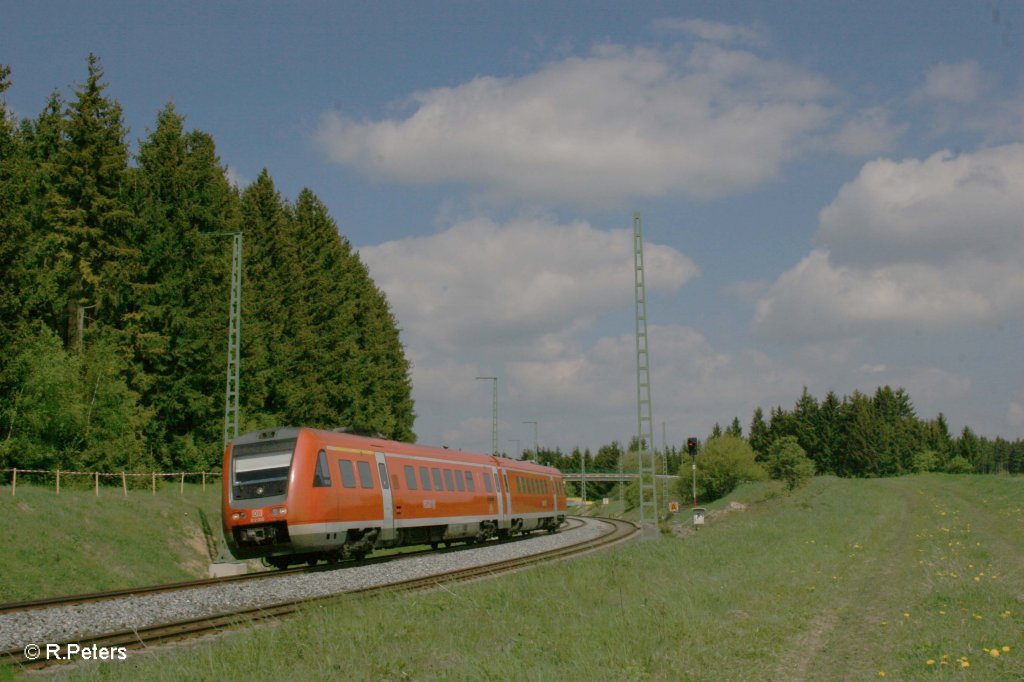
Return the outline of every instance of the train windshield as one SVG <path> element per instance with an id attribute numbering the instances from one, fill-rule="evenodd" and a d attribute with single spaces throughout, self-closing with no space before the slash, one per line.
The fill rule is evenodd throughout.
<path id="1" fill-rule="evenodd" d="M 232 479 L 233 499 L 238 500 L 284 496 L 286 493 L 292 458 L 297 438 L 293 439 L 241 444 L 232 448 Z"/>

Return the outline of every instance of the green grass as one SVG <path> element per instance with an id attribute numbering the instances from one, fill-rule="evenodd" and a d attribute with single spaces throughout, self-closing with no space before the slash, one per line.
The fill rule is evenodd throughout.
<path id="1" fill-rule="evenodd" d="M 525 680 L 587 679 L 598 680 L 1021 680 L 1024 670 L 1024 479 L 930 475 L 881 480 L 818 479 L 789 496 L 770 485 L 749 486 L 710 507 L 722 509 L 735 500 L 751 503 L 747 509 L 710 517 L 708 526 L 685 538 L 666 537 L 489 581 L 423 594 L 342 600 L 330 606 L 315 607 L 278 626 L 244 630 L 211 643 L 156 655 L 132 654 L 127 663 L 80 666 L 73 675 L 122 679 L 188 679 Z"/>
<path id="2" fill-rule="evenodd" d="M 91 489 L 71 489 L 64 486 L 58 496 L 53 489 L 19 483 L 14 497 L 9 486 L 0 487 L 0 517 L 9 522 L 0 549 L 0 602 L 15 601 L 207 577 L 209 557 L 202 528 L 201 512 L 215 531 L 220 522 L 220 486 L 208 485 L 204 493 L 199 485 L 185 485 L 183 495 L 176 484 L 158 488 L 155 496 L 148 490 L 130 490 L 125 498 L 120 488 L 101 487 L 98 498 Z"/>

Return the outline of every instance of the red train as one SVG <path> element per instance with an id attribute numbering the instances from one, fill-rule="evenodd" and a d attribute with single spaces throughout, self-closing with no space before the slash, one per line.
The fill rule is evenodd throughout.
<path id="1" fill-rule="evenodd" d="M 561 472 L 535 463 L 310 428 L 283 428 L 245 434 L 230 443 L 224 454 L 222 512 L 225 538 L 235 558 L 262 558 L 275 566 L 364 556 L 374 549 L 407 545 L 472 542 L 538 530 L 556 531 L 566 516 L 566 498 Z"/>

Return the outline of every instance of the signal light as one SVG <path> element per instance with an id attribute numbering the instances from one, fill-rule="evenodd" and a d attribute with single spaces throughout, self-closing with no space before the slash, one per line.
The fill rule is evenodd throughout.
<path id="1" fill-rule="evenodd" d="M 697 453 L 698 442 L 697 438 L 693 437 L 688 437 L 686 445 L 688 454 L 692 457 L 695 457 Z"/>

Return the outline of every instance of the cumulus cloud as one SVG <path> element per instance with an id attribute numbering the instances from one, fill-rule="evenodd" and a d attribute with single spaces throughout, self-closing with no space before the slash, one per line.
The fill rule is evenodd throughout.
<path id="1" fill-rule="evenodd" d="M 518 219 L 501 226 L 488 218 L 462 221 L 437 234 L 404 239 L 359 249 L 375 281 L 386 293 L 406 332 L 437 349 L 451 350 L 468 347 L 507 348 L 529 343 L 533 353 L 559 356 L 568 337 L 590 325 L 601 314 L 631 304 L 633 292 L 633 245 L 631 229 L 600 230 L 581 220 L 567 225 L 541 219 Z M 650 291 L 675 291 L 700 272 L 695 264 L 677 249 L 649 243 L 645 247 L 646 285 Z"/>
<path id="2" fill-rule="evenodd" d="M 695 19 L 664 18 L 654 21 L 655 30 L 680 32 L 704 41 L 722 43 L 736 43 L 755 46 L 764 46 L 767 42 L 764 32 L 756 27 L 738 25 Z"/>
<path id="3" fill-rule="evenodd" d="M 956 64 L 939 64 L 930 69 L 925 78 L 925 82 L 915 94 L 917 99 L 934 100 L 963 104 L 974 101 L 980 97 L 987 88 L 988 80 L 979 63 L 973 60 Z"/>
<path id="4" fill-rule="evenodd" d="M 689 23 L 690 29 L 706 38 L 716 32 L 718 41 L 664 50 L 604 45 L 594 48 L 588 56 L 563 59 L 521 77 L 480 76 L 464 84 L 419 92 L 411 97 L 412 111 L 405 117 L 360 121 L 334 111 L 323 116 L 315 137 L 332 159 L 372 175 L 409 183 L 466 183 L 499 197 L 576 205 L 615 205 L 628 198 L 680 192 L 695 197 L 717 197 L 751 187 L 776 176 L 782 163 L 798 152 L 805 138 L 824 125 L 831 115 L 826 100 L 834 93 L 825 79 L 788 64 L 763 58 L 751 51 L 721 45 L 729 32 L 719 25 Z"/>
<path id="5" fill-rule="evenodd" d="M 1024 145 L 1009 145 L 958 156 L 943 151 L 923 160 L 876 160 L 865 165 L 857 178 L 843 187 L 835 201 L 822 212 L 817 247 L 793 268 L 780 276 L 756 305 L 755 328 L 771 337 L 790 338 L 841 336 L 898 329 L 940 329 L 1019 316 L 1024 307 L 1024 271 L 1019 267 L 1024 251 Z"/>
<path id="6" fill-rule="evenodd" d="M 832 148 L 841 153 L 853 156 L 864 156 L 882 153 L 891 149 L 897 140 L 907 129 L 907 125 L 892 123 L 888 110 L 882 107 L 872 107 L 855 114 L 845 121 L 833 138 Z"/>

